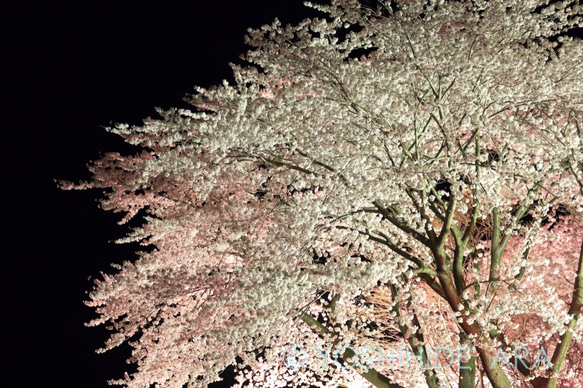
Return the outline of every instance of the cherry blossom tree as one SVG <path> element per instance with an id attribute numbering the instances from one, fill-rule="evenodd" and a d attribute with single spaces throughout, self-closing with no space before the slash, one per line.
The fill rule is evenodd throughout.
<path id="1" fill-rule="evenodd" d="M 309 5 L 323 12 L 321 18 L 308 19 L 293 27 L 277 22 L 249 32 L 244 65 L 233 65 L 234 82 L 207 89 L 199 88 L 188 99 L 193 109 L 158 110 L 160 118 L 145 120 L 143 126 L 118 125 L 110 130 L 142 150 L 133 156 L 110 153 L 91 164 L 92 181 L 62 185 L 66 188 L 103 190 L 102 209 L 123 213 L 122 224 L 135 217 L 142 223 L 119 242 L 139 242 L 148 247 L 136 260 L 114 265 L 115 272 L 97 280 L 87 302 L 99 315 L 89 326 L 106 325 L 112 332 L 102 352 L 129 342 L 137 372 L 110 383 L 133 387 L 207 387 L 228 365 L 238 365 L 240 386 L 308 386 L 445 387 L 575 387 L 583 376 L 581 307 L 583 303 L 583 141 L 583 43 L 568 32 L 579 25 L 583 11 L 579 1 L 512 0 L 466 1 L 380 1 L 373 6 L 354 0 L 333 0 L 330 5 Z"/>

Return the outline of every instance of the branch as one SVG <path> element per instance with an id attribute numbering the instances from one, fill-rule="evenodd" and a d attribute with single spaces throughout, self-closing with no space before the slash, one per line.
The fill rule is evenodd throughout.
<path id="1" fill-rule="evenodd" d="M 512 235 L 512 231 L 506 232 L 503 236 L 501 232 L 501 227 L 500 212 L 498 208 L 494 208 L 492 212 L 493 222 L 492 230 L 491 253 L 491 258 L 489 280 L 491 282 L 492 290 L 495 293 L 497 286 L 497 282 L 499 279 L 500 263 L 503 252 L 509 240 Z M 517 211 L 514 221 L 516 224 L 524 215 L 528 209 L 528 205 L 521 205 Z"/>
<path id="2" fill-rule="evenodd" d="M 410 189 L 405 190 L 407 194 L 410 198 L 420 215 L 425 224 L 424 228 L 431 243 L 435 245 L 436 244 L 437 236 L 436 234 L 430 226 L 431 225 L 431 221 L 427 215 L 424 204 L 425 203 L 426 189 L 425 187 L 420 193 L 421 199 L 421 203 L 419 203 L 413 194 L 414 191 Z"/>
<path id="3" fill-rule="evenodd" d="M 442 251 L 448 238 L 456 208 L 456 199 L 455 194 L 452 193 L 450 198 L 449 205 L 446 210 L 445 219 L 441 230 L 437 239 L 437 243 L 435 248 Z"/>
<path id="4" fill-rule="evenodd" d="M 376 234 L 382 237 L 382 239 L 377 237 L 373 236 L 367 231 L 367 236 L 372 240 L 380 243 L 386 246 L 399 255 L 417 265 L 417 269 L 427 270 L 427 273 L 430 273 L 436 275 L 435 271 L 429 268 L 426 268 L 425 264 L 418 258 L 412 255 L 400 248 L 395 244 L 391 240 L 387 235 L 382 232 L 378 231 L 370 232 Z"/>
<path id="5" fill-rule="evenodd" d="M 458 227 L 452 224 L 452 230 L 455 243 L 454 261 L 453 268 L 454 280 L 458 290 L 464 289 L 466 285 L 465 280 L 463 275 L 464 271 L 463 265 L 464 253 L 476 225 L 479 207 L 478 197 L 476 191 L 472 190 L 473 201 L 472 206 L 473 206 L 469 224 L 466 227 L 463 236 L 460 236 L 460 231 Z"/>
<path id="6" fill-rule="evenodd" d="M 458 383 L 459 388 L 475 388 L 476 366 L 476 360 L 475 356 L 470 356 L 466 361 L 461 359 L 467 357 L 460 356 L 460 369 Z M 461 329 L 459 337 L 461 346 L 467 346 L 469 339 L 466 333 Z"/>
<path id="7" fill-rule="evenodd" d="M 501 254 L 502 256 L 502 251 L 499 247 L 500 239 L 500 228 L 501 226 L 499 209 L 495 207 L 492 211 L 493 222 L 492 231 L 492 236 L 490 258 L 490 262 L 489 281 L 491 287 L 494 293 L 496 289 L 496 283 L 499 277 Z"/>
<path id="8" fill-rule="evenodd" d="M 427 247 L 431 246 L 429 239 L 413 228 L 408 225 L 404 222 L 394 217 L 390 210 L 382 206 L 379 201 L 374 201 L 373 204 L 379 211 L 384 218 L 403 231 L 408 234 L 412 236 Z"/>
<path id="9" fill-rule="evenodd" d="M 547 383 L 546 388 L 555 388 L 557 385 L 558 378 L 556 377 L 560 371 L 568 351 L 573 335 L 573 333 L 581 314 L 581 310 L 583 306 L 583 242 L 582 240 L 577 272 L 574 285 L 573 297 L 570 306 L 569 312 L 572 316 L 572 317 L 567 326 L 567 330 L 561 335 L 552 357 L 551 362 L 553 366 L 551 373 L 553 377 L 550 378 Z"/>
<path id="10" fill-rule="evenodd" d="M 314 175 L 318 176 L 321 175 L 315 172 L 298 166 L 291 163 L 283 162 L 278 160 L 270 159 L 267 158 L 262 156 L 258 156 L 259 159 L 264 162 L 271 165 L 281 167 L 286 167 L 290 169 L 294 170 L 310 175 Z"/>
<path id="11" fill-rule="evenodd" d="M 418 330 L 414 333 L 412 333 L 409 327 L 401 324 L 398 320 L 400 317 L 399 303 L 395 303 L 393 307 L 393 311 L 396 315 L 399 328 L 403 336 L 412 348 L 414 354 L 421 357 L 422 371 L 425 376 L 426 382 L 429 388 L 439 388 L 439 382 L 437 376 L 432 368 L 423 368 L 423 365 L 429 365 L 428 353 L 425 347 L 425 340 L 423 335 L 420 330 Z M 397 296 L 397 291 L 395 285 L 390 285 L 391 294 L 394 301 Z M 421 328 L 420 323 L 415 313 L 413 313 L 413 323 L 418 329 Z"/>
<path id="12" fill-rule="evenodd" d="M 404 386 L 391 382 L 390 379 L 373 368 L 369 368 L 366 372 L 359 372 L 359 374 L 376 387 L 381 388 L 405 388 Z M 306 313 L 302 313 L 300 317 L 302 320 L 316 331 L 323 335 L 331 338 L 335 338 L 333 345 L 337 344 L 339 340 L 339 335 L 329 329 L 310 315 Z M 343 360 L 356 356 L 350 347 L 347 347 L 342 356 Z"/>

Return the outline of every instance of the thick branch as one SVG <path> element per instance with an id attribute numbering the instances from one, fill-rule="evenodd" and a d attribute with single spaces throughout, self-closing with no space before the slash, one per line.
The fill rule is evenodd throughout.
<path id="1" fill-rule="evenodd" d="M 469 357 L 466 361 L 466 357 L 460 357 L 460 363 L 459 384 L 458 382 L 459 388 L 475 388 L 476 366 L 476 358 L 473 356 Z M 460 336 L 459 334 L 460 344 L 463 347 L 470 347 L 469 339 L 466 333 L 462 330 L 460 330 Z"/>
<path id="2" fill-rule="evenodd" d="M 390 379 L 373 368 L 371 368 L 364 372 L 359 372 L 359 374 L 376 387 L 381 388 L 406 388 L 398 384 L 394 383 L 389 380 Z M 316 331 L 329 338 L 336 338 L 333 343 L 335 344 L 339 341 L 338 334 L 332 331 L 310 315 L 306 313 L 302 313 L 300 317 L 304 322 L 310 326 Z M 348 346 L 342 356 L 344 360 L 355 356 L 353 350 Z"/>
<path id="3" fill-rule="evenodd" d="M 567 326 L 567 330 L 561 335 L 552 357 L 551 362 L 553 366 L 551 373 L 555 376 L 560 372 L 563 363 L 566 357 L 573 335 L 573 333 L 581 314 L 581 310 L 583 306 L 583 240 L 582 242 L 577 272 L 574 284 L 574 290 L 569 312 L 572 316 Z M 546 388 L 556 388 L 558 377 L 551 377 L 548 381 Z"/>

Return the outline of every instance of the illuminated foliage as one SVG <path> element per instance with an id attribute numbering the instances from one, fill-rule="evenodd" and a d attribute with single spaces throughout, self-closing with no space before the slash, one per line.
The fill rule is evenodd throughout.
<path id="1" fill-rule="evenodd" d="M 583 377 L 581 359 L 583 167 L 582 117 L 583 111 L 583 43 L 567 33 L 581 21 L 580 1 L 405 1 L 369 8 L 354 0 L 334 0 L 330 6 L 314 5 L 324 16 L 285 27 L 278 22 L 249 33 L 245 66 L 233 66 L 235 83 L 202 90 L 189 98 L 194 109 L 161 111 L 138 128 L 120 125 L 110 130 L 143 149 L 134 157 L 110 153 L 92 164 L 93 180 L 65 187 L 104 189 L 103 209 L 124 213 L 123 223 L 136 216 L 144 221 L 124 241 L 138 241 L 153 248 L 96 283 L 87 303 L 100 314 L 90 325 L 109 325 L 113 331 L 104 351 L 129 341 L 138 372 L 114 383 L 135 387 L 164 386 L 208 386 L 229 364 L 241 364 L 240 383 L 251 382 L 256 386 L 297 386 L 371 383 L 378 387 L 566 386 Z M 432 365 L 436 349 L 441 366 L 449 364 L 445 347 L 464 356 L 447 368 L 426 368 L 410 362 L 396 369 L 385 356 L 398 347 L 411 354 L 429 354 Z M 324 349 L 340 357 L 322 366 Z M 542 347 L 549 357 L 531 369 Z M 362 358 L 364 349 L 374 349 L 370 360 Z M 359 355 L 361 367 L 349 367 Z M 292 346 L 299 357 L 287 357 Z M 373 362 L 380 351 L 383 363 Z"/>

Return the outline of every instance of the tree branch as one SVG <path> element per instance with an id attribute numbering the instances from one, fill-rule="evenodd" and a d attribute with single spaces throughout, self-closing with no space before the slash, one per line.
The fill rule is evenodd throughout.
<path id="1" fill-rule="evenodd" d="M 386 208 L 381 205 L 379 201 L 374 201 L 373 204 L 379 211 L 384 218 L 400 229 L 406 233 L 411 235 L 420 242 L 425 245 L 429 247 L 431 246 L 429 239 L 413 228 L 408 225 L 404 222 L 399 220 Z"/>
<path id="2" fill-rule="evenodd" d="M 363 377 L 377 388 L 406 388 L 400 384 L 392 383 L 388 377 L 380 373 L 375 368 L 371 368 L 364 372 L 357 372 Z M 326 336 L 330 338 L 335 338 L 333 345 L 337 344 L 339 340 L 339 335 L 326 327 L 310 315 L 304 312 L 299 317 L 307 324 L 322 335 Z M 347 347 L 342 356 L 344 360 L 355 356 L 355 354 L 351 348 Z"/>

